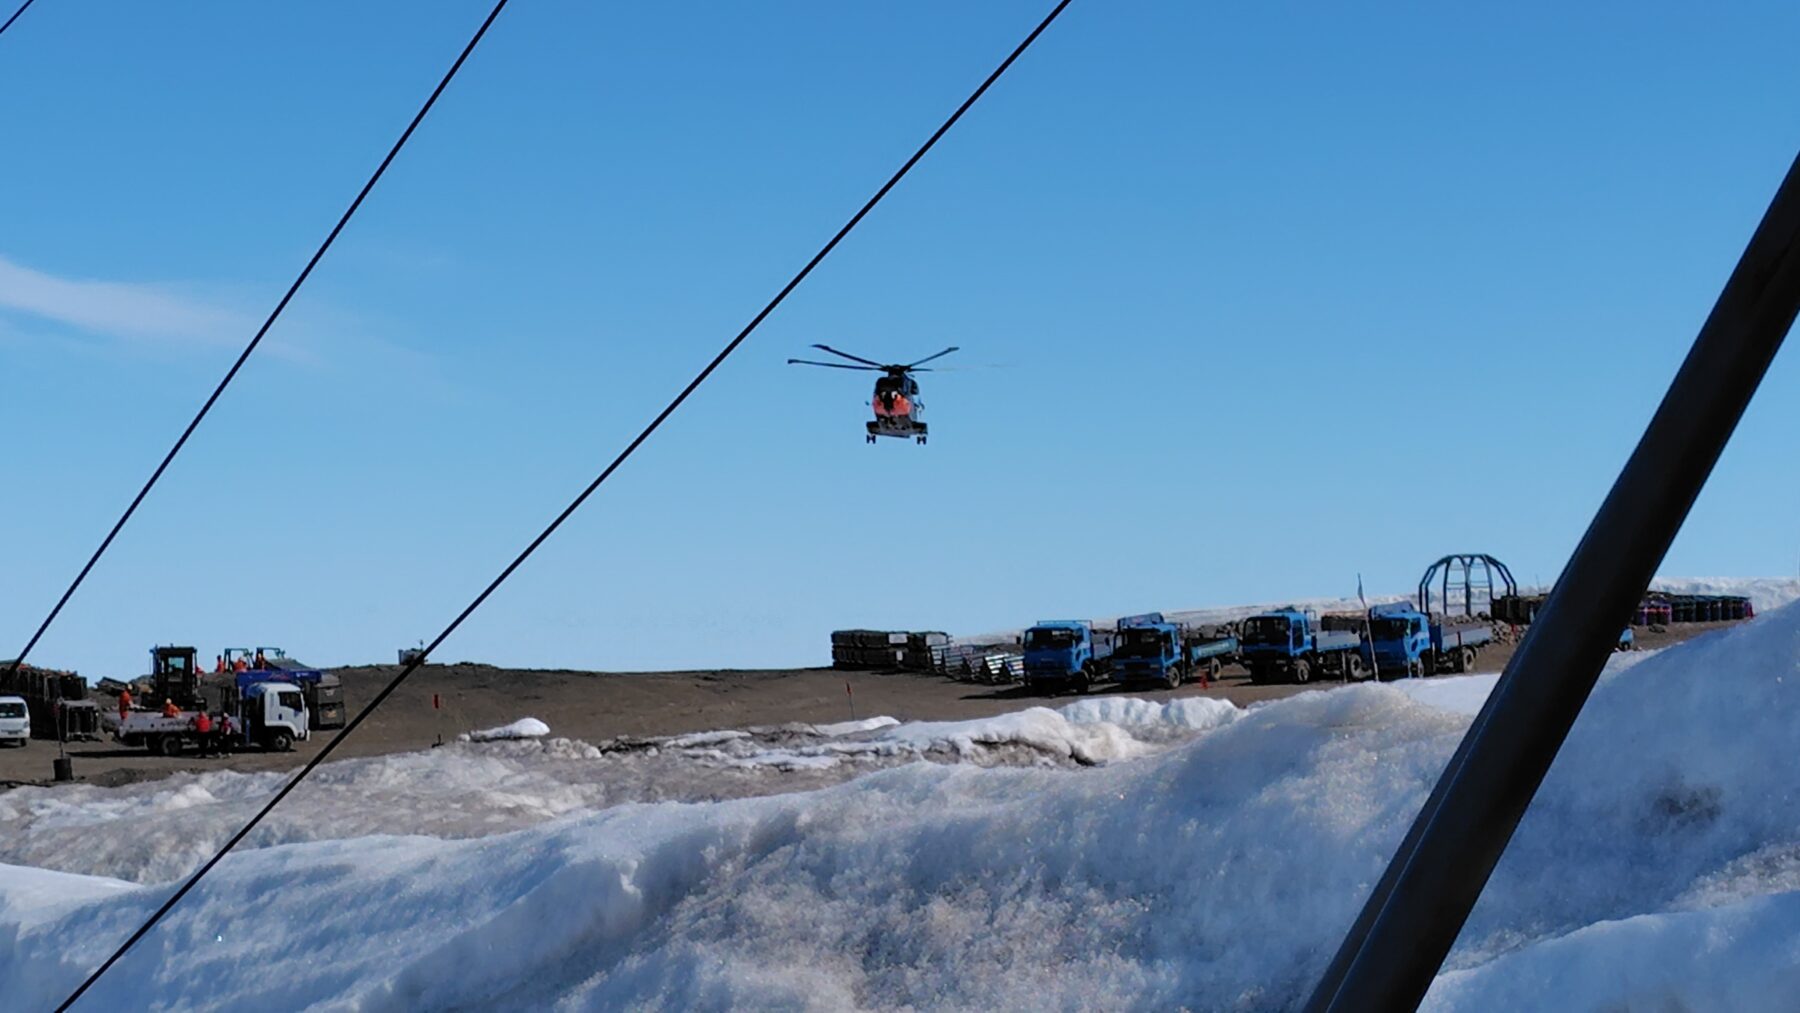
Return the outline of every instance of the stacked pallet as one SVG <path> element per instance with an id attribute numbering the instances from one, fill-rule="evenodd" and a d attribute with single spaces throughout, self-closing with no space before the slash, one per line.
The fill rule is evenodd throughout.
<path id="1" fill-rule="evenodd" d="M 933 671 L 933 650 L 949 644 L 949 635 L 939 632 L 858 630 L 836 630 L 831 634 L 833 667 L 847 669 L 884 669 L 901 668 L 920 671 Z"/>
<path id="2" fill-rule="evenodd" d="M 833 667 L 845 669 L 878 669 L 899 667 L 904 661 L 908 637 L 906 632 L 866 630 L 836 630 L 831 634 Z"/>

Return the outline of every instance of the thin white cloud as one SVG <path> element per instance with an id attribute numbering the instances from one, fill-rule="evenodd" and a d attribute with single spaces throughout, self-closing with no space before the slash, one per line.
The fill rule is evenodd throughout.
<path id="1" fill-rule="evenodd" d="M 187 342 L 211 345 L 244 335 L 249 322 L 241 313 L 189 297 L 163 285 L 64 278 L 37 271 L 0 255 L 0 310 L 16 312 L 95 334 L 123 339 Z"/>

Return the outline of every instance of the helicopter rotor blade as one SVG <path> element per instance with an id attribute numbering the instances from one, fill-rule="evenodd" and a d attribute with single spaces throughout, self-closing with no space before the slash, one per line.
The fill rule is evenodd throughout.
<path id="1" fill-rule="evenodd" d="M 842 363 L 824 362 L 791 358 L 787 360 L 787 364 L 803 364 L 831 368 L 864 371 L 879 371 L 879 367 L 851 365 Z"/>
<path id="2" fill-rule="evenodd" d="M 844 352 L 823 344 L 815 344 L 811 347 L 875 368 L 885 368 L 883 364 Z"/>
<path id="3" fill-rule="evenodd" d="M 911 370 L 925 363 L 959 350 L 959 346 L 951 346 L 941 351 L 904 367 Z"/>

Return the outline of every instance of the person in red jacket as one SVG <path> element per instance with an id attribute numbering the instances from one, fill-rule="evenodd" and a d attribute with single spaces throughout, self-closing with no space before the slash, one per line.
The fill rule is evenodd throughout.
<path id="1" fill-rule="evenodd" d="M 209 714 L 203 709 L 193 718 L 193 727 L 198 740 L 198 755 L 204 757 L 212 754 L 214 750 L 213 735 L 213 723 Z"/>
<path id="2" fill-rule="evenodd" d="M 118 708 L 121 723 L 125 720 L 132 706 L 133 698 L 130 689 L 121 689 L 118 700 Z"/>

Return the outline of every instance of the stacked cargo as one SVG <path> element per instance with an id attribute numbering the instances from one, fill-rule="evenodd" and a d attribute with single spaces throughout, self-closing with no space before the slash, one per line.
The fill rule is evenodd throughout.
<path id="1" fill-rule="evenodd" d="M 1671 594 L 1653 592 L 1641 603 L 1639 613 L 1645 617 L 1642 622 L 1634 615 L 1634 623 L 1641 625 L 1675 623 L 1737 621 L 1754 617 L 1754 609 L 1748 598 L 1741 596 L 1713 595 Z"/>
<path id="2" fill-rule="evenodd" d="M 98 705 L 88 700 L 88 688 L 86 679 L 75 673 L 23 665 L 14 673 L 9 662 L 0 662 L 0 694 L 21 696 L 26 701 L 34 732 L 45 735 L 59 735 L 64 739 L 97 737 L 99 733 Z"/>
<path id="3" fill-rule="evenodd" d="M 1637 626 L 1660 626 L 1689 623 L 1739 621 L 1755 617 L 1755 610 L 1749 598 L 1735 595 L 1693 595 L 1650 592 L 1642 600 L 1632 615 L 1631 624 Z M 1546 599 L 1545 595 L 1504 595 L 1494 597 L 1492 618 L 1496 621 L 1517 624 L 1528 624 L 1535 620 Z"/>
<path id="4" fill-rule="evenodd" d="M 935 670 L 933 651 L 947 646 L 951 638 L 944 632 L 932 632 L 858 630 L 836 630 L 831 634 L 833 667 L 847 669 L 884 669 L 901 668 L 919 671 Z"/>
<path id="5" fill-rule="evenodd" d="M 904 663 L 910 635 L 905 631 L 835 630 L 831 635 L 833 667 L 844 669 L 883 669 L 901 667 Z"/>
<path id="6" fill-rule="evenodd" d="M 902 663 L 906 669 L 916 671 L 935 671 L 933 650 L 948 646 L 950 642 L 949 634 L 938 631 L 908 632 L 905 656 Z"/>
<path id="7" fill-rule="evenodd" d="M 1499 622 L 1522 625 L 1531 624 L 1547 599 L 1546 595 L 1526 595 L 1508 594 L 1493 596 L 1490 606 L 1492 619 Z"/>

